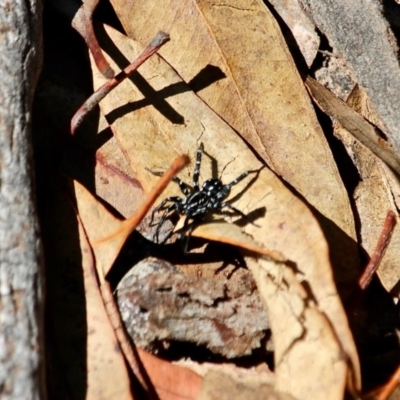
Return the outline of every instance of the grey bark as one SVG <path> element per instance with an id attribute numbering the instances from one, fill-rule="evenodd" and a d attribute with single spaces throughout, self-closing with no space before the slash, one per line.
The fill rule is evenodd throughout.
<path id="1" fill-rule="evenodd" d="M 318 27 L 327 37 L 331 45 L 337 53 L 341 54 L 353 71 L 358 83 L 362 86 L 368 95 L 375 110 L 379 115 L 382 121 L 382 127 L 399 155 L 400 153 L 400 119 L 398 111 L 400 107 L 400 71 L 398 57 L 398 50 L 395 38 L 387 22 L 384 17 L 381 2 L 377 0 L 299 0 Z"/>
<path id="2" fill-rule="evenodd" d="M 42 343 L 41 339 L 42 327 L 43 282 L 41 248 L 34 199 L 32 157 L 30 134 L 31 124 L 31 105 L 41 63 L 41 0 L 0 0 L 0 399 L 37 399 L 43 396 L 43 376 L 40 372 Z"/>

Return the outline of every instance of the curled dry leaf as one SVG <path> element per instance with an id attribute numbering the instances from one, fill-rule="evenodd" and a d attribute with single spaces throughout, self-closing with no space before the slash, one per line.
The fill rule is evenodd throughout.
<path id="1" fill-rule="evenodd" d="M 399 182 L 390 169 L 380 160 L 372 155 L 371 151 L 379 157 L 382 155 L 380 151 L 383 140 L 375 134 L 375 146 L 371 148 L 366 147 L 371 141 L 366 142 L 355 140 L 353 136 L 360 140 L 354 133 L 354 130 L 361 133 L 372 135 L 375 129 L 366 119 L 375 122 L 374 113 L 364 92 L 357 87 L 348 98 L 349 106 L 339 101 L 340 107 L 335 105 L 339 102 L 333 95 L 328 93 L 324 96 L 326 103 L 325 109 L 329 113 L 331 107 L 338 111 L 335 117 L 339 122 L 334 125 L 336 135 L 341 139 L 357 169 L 361 179 L 356 188 L 353 195 L 360 220 L 361 244 L 366 251 L 371 256 L 375 249 L 388 211 L 393 209 L 398 220 L 398 211 L 400 204 L 400 189 Z M 398 261 L 400 257 L 400 227 L 397 223 L 392 233 L 389 245 L 383 256 L 377 273 L 386 289 L 394 295 L 399 295 L 400 291 L 399 283 L 400 277 L 398 269 Z M 364 120 L 358 124 L 349 123 L 348 121 Z M 392 159 L 392 154 L 383 153 Z M 393 156 L 395 163 L 397 158 Z"/>
<path id="2" fill-rule="evenodd" d="M 124 357 L 121 351 L 113 328 L 110 323 L 99 289 L 99 282 L 96 278 L 96 270 L 95 259 L 87 237 L 83 227 L 80 221 L 78 221 L 80 243 L 82 255 L 82 263 L 86 304 L 87 338 L 87 390 L 86 399 L 92 399 L 104 398 L 133 399 L 130 386 L 131 385 Z"/>
<path id="3" fill-rule="evenodd" d="M 281 253 L 292 262 L 298 276 L 308 286 L 308 291 L 295 279 L 292 270 L 287 267 L 263 260 L 249 259 L 248 263 L 261 289 L 270 280 L 274 285 L 274 290 L 261 290 L 262 297 L 270 310 L 274 308 L 276 299 L 280 299 L 288 310 L 286 316 L 294 306 L 293 318 L 285 319 L 277 312 L 272 313 L 275 339 L 280 350 L 279 357 L 280 388 L 290 387 L 291 393 L 301 398 L 307 398 L 312 391 L 314 399 L 325 398 L 328 388 L 332 399 L 342 397 L 348 372 L 352 374 L 354 387 L 359 388 L 359 369 L 357 355 L 347 321 L 334 284 L 329 259 L 328 248 L 319 225 L 307 207 L 289 191 L 269 169 L 263 168 L 255 179 L 248 178 L 232 189 L 230 199 L 235 199 L 233 205 L 245 213 L 260 216 L 254 220 L 259 226 L 246 223 L 245 231 L 264 247 Z M 131 81 L 125 81 L 100 104 L 102 111 L 109 121 L 116 137 L 145 191 L 149 192 L 158 179 L 147 171 L 145 167 L 155 170 L 163 170 L 178 153 L 194 154 L 200 142 L 204 142 L 205 152 L 201 175 L 201 182 L 210 177 L 213 165 L 223 171 L 221 180 L 225 183 L 233 180 L 246 170 L 256 170 L 260 168 L 260 163 L 237 134 L 187 87 L 175 72 L 159 56 L 154 56 L 133 75 Z M 127 59 L 134 59 L 142 49 L 137 42 L 129 40 L 112 29 L 106 28 L 109 35 Z M 165 196 L 180 194 L 176 184 L 171 184 L 166 191 Z M 278 277 L 282 273 L 285 279 L 283 285 L 277 285 L 270 275 Z M 187 182 L 191 182 L 190 175 L 192 171 L 187 169 L 180 176 Z M 100 86 L 104 79 L 94 71 L 95 86 Z M 265 264 L 269 270 L 265 273 Z M 330 365 L 335 360 L 334 368 Z M 296 296 L 290 295 L 293 290 Z"/>
<path id="4" fill-rule="evenodd" d="M 381 137 L 375 127 L 371 124 L 344 102 L 338 98 L 331 92 L 312 78 L 307 76 L 306 83 L 311 95 L 319 107 L 330 116 L 334 118 L 358 140 L 374 153 L 378 157 L 394 170 L 398 174 L 400 174 L 400 161 L 393 147 L 385 140 Z"/>
<path id="5" fill-rule="evenodd" d="M 158 29 L 165 29 L 173 40 L 159 52 L 162 56 L 206 103 L 244 138 L 267 163 L 269 167 L 293 187 L 321 214 L 319 221 L 329 242 L 337 281 L 354 283 L 358 277 L 358 257 L 353 216 L 347 194 L 339 176 L 332 155 L 303 84 L 276 21 L 262 1 L 234 0 L 227 1 L 161 0 L 153 1 L 151 7 L 146 0 L 110 0 L 127 34 L 142 44 L 146 44 Z M 172 90 L 165 90 L 161 95 L 167 99 Z"/>
<path id="6" fill-rule="evenodd" d="M 202 377 L 188 369 L 160 359 L 143 350 L 137 349 L 140 358 L 143 364 L 144 369 L 148 372 L 155 390 L 160 399 L 161 400 L 194 400 L 198 399 L 201 392 Z"/>
<path id="7" fill-rule="evenodd" d="M 352 380 L 351 389 L 357 389 L 353 384 L 357 385 L 359 377 L 351 374 L 357 374 L 357 365 L 346 372 L 349 362 L 358 362 L 356 354 L 351 352 L 352 340 L 340 324 L 340 320 L 345 321 L 341 311 L 327 292 L 316 305 L 303 286 L 298 283 L 292 270 L 285 269 L 277 270 L 276 266 L 269 261 L 259 259 L 257 264 L 254 259 L 247 257 L 246 261 L 258 284 L 261 295 L 267 307 L 274 339 L 276 382 L 277 389 L 290 394 L 300 399 L 307 399 L 312 392 L 312 398 L 328 399 L 342 399 L 346 379 Z M 309 284 L 316 277 L 310 276 L 311 280 L 306 280 L 310 272 L 305 272 L 304 277 L 304 283 L 313 289 L 320 290 L 319 284 Z M 322 256 L 321 251 L 314 248 L 316 257 Z M 343 347 L 351 350 L 346 355 L 342 352 Z M 331 329 L 333 320 L 335 330 Z M 323 264 L 318 264 L 320 271 Z"/>
<path id="8" fill-rule="evenodd" d="M 198 400 L 228 400 L 233 399 L 244 400 L 248 399 L 255 400 L 263 400 L 267 399 L 280 400 L 297 400 L 288 394 L 287 394 L 276 391 L 273 386 L 267 384 L 257 383 L 242 382 L 238 379 L 234 379 L 226 373 L 211 371 L 205 377 L 202 386 L 201 394 Z"/>
<path id="9" fill-rule="evenodd" d="M 46 239 L 47 275 L 47 302 L 48 322 L 51 328 L 48 332 L 48 340 L 53 352 L 50 366 L 61 373 L 62 379 L 57 384 L 62 392 L 61 396 L 72 398 L 83 398 L 94 399 L 105 398 L 132 399 L 131 384 L 124 358 L 120 350 L 113 330 L 109 322 L 100 293 L 96 275 L 94 258 L 84 230 L 68 197 L 66 189 L 57 183 L 46 194 L 48 203 L 46 208 L 47 212 L 43 230 Z"/>

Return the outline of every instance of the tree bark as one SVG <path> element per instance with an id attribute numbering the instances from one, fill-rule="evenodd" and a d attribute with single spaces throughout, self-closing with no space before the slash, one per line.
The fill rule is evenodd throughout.
<path id="1" fill-rule="evenodd" d="M 43 295 L 42 254 L 34 196 L 31 137 L 31 110 L 33 95 L 40 69 L 42 48 L 41 39 L 41 13 L 42 9 L 40 0 L 0 0 L 0 399 L 36 399 L 44 397 L 42 352 L 43 310 Z"/>
<path id="2" fill-rule="evenodd" d="M 353 72 L 357 81 L 364 89 L 371 101 L 373 108 L 378 114 L 382 122 L 381 128 L 388 137 L 388 141 L 392 144 L 397 153 L 400 154 L 400 122 L 399 113 L 400 73 L 397 42 L 384 15 L 384 6 L 380 0 L 327 0 L 323 1 L 317 0 L 299 0 L 303 7 L 318 27 L 327 37 L 335 52 L 341 54 Z"/>

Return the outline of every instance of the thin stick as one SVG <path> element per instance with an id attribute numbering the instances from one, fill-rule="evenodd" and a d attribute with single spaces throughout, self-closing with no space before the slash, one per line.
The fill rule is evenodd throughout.
<path id="1" fill-rule="evenodd" d="M 140 367 L 140 362 L 137 357 L 136 358 L 131 344 L 127 338 L 119 312 L 118 308 L 115 303 L 109 283 L 105 280 L 100 284 L 101 280 L 99 274 L 101 272 L 96 266 L 96 261 L 88 236 L 78 212 L 78 210 L 75 210 L 79 228 L 82 232 L 89 250 L 86 255 L 89 256 L 90 261 L 87 265 L 88 270 L 86 275 L 91 279 L 95 280 L 99 289 L 102 300 L 109 320 L 114 330 L 117 340 L 125 358 L 131 368 L 133 373 L 143 387 L 148 393 L 149 387 Z"/>
<path id="2" fill-rule="evenodd" d="M 377 270 L 383 257 L 389 243 L 396 224 L 396 214 L 390 210 L 387 214 L 377 245 L 373 254 L 372 255 L 370 260 L 359 280 L 359 285 L 362 290 L 366 289 L 371 281 L 373 276 Z"/>
<path id="3" fill-rule="evenodd" d="M 149 392 L 149 385 L 146 378 L 141 371 L 141 363 L 139 358 L 135 354 L 133 348 L 134 344 L 132 344 L 127 337 L 122 320 L 109 283 L 106 279 L 100 287 L 101 294 L 108 317 L 116 335 L 118 342 L 125 357 L 135 376 L 146 391 Z"/>
<path id="4" fill-rule="evenodd" d="M 105 58 L 94 33 L 92 17 L 93 13 L 99 2 L 99 0 L 83 0 L 83 3 L 76 13 L 72 21 L 72 27 L 82 36 L 92 55 L 95 63 L 98 69 L 106 79 L 112 79 L 114 76 L 114 72 Z M 60 7 L 67 7 L 61 2 Z"/>
<path id="5" fill-rule="evenodd" d="M 376 400 L 386 400 L 397 387 L 399 386 L 400 382 L 400 367 L 399 365 L 397 369 L 394 373 L 390 378 L 389 380 L 384 386 L 377 397 L 376 396 Z"/>
<path id="6" fill-rule="evenodd" d="M 125 79 L 135 71 L 148 59 L 154 54 L 166 43 L 171 39 L 168 34 L 160 31 L 142 53 L 142 54 L 127 67 L 113 78 L 104 84 L 90 96 L 78 110 L 73 117 L 71 121 L 71 133 L 73 136 L 87 114 L 97 106 L 102 99 L 115 88 Z"/>
<path id="7" fill-rule="evenodd" d="M 149 211 L 157 199 L 176 174 L 189 163 L 189 158 L 185 155 L 181 155 L 175 159 L 173 163 L 167 171 L 166 171 L 148 196 L 146 200 L 135 214 L 128 219 L 122 222 L 122 228 L 110 235 L 91 244 L 96 245 L 112 239 L 120 235 L 126 235 L 126 238 L 137 227 Z"/>

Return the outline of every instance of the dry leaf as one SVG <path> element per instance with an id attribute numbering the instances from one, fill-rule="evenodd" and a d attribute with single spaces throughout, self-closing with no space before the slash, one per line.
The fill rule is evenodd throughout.
<path id="1" fill-rule="evenodd" d="M 306 81 L 307 86 L 312 96 L 320 108 L 327 114 L 335 119 L 356 138 L 395 171 L 400 175 L 400 161 L 393 148 L 387 141 L 381 138 L 374 126 L 367 121 L 344 102 L 336 97 L 332 92 L 325 88 L 312 78 L 308 77 Z"/>
<path id="2" fill-rule="evenodd" d="M 388 210 L 394 210 L 397 216 L 397 209 L 400 204 L 398 200 L 400 191 L 399 183 L 387 166 L 371 154 L 371 150 L 353 138 L 348 131 L 339 124 L 335 124 L 335 134 L 341 139 L 358 170 L 361 179 L 353 194 L 360 220 L 361 244 L 370 256 L 375 249 Z M 400 227 L 396 223 L 388 248 L 385 253 L 378 269 L 378 275 L 386 289 L 390 292 L 399 281 L 400 277 L 397 264 L 400 257 Z M 363 117 L 376 121 L 365 94 L 360 88 L 353 91 L 348 100 L 349 105 L 354 109 L 362 112 Z M 398 294 L 400 288 L 396 288 Z"/>
<path id="3" fill-rule="evenodd" d="M 365 118 L 370 119 L 374 122 L 378 121 L 364 94 L 357 88 L 348 99 L 354 109 L 339 99 L 332 93 L 311 78 L 307 78 L 307 85 L 317 103 L 324 111 L 338 122 L 335 126 L 335 133 L 343 142 L 360 175 L 361 179 L 353 195 L 361 221 L 361 243 L 365 250 L 370 254 L 374 251 L 387 213 L 390 209 L 396 212 L 400 203 L 400 190 L 398 179 L 388 167 L 381 162 L 383 161 L 399 174 L 400 170 L 399 160 L 392 148 L 384 139 L 379 136 L 376 128 Z M 378 272 L 387 290 L 391 291 L 399 281 L 399 275 L 397 270 L 399 231 L 398 223 L 394 230 L 389 247 L 385 254 Z M 361 116 L 356 110 L 363 112 Z M 374 157 L 374 153 L 378 158 Z"/>
<path id="4" fill-rule="evenodd" d="M 48 320 L 50 324 L 49 339 L 56 356 L 52 361 L 52 367 L 56 370 L 62 370 L 63 381 L 59 384 L 64 396 L 72 398 L 80 398 L 84 396 L 89 399 L 110 398 L 131 399 L 131 384 L 125 362 L 102 302 L 96 277 L 94 261 L 86 235 L 77 219 L 75 211 L 68 199 L 68 191 L 58 184 L 47 193 L 48 198 L 46 222 L 43 227 L 47 246 L 47 260 L 49 267 L 47 271 L 47 294 Z"/>
<path id="5" fill-rule="evenodd" d="M 328 389 L 337 399 L 342 397 L 348 370 L 348 357 L 350 358 L 355 387 L 359 385 L 358 359 L 347 321 L 333 282 L 326 242 L 318 224 L 308 209 L 284 187 L 272 172 L 265 168 L 260 171 L 256 179 L 252 181 L 250 176 L 240 185 L 235 186 L 230 197 L 236 199 L 233 205 L 246 213 L 259 209 L 267 212 L 255 221 L 259 227 L 247 223 L 244 230 L 265 247 L 280 252 L 297 266 L 299 278 L 306 283 L 317 305 L 317 309 L 303 297 L 299 296 L 300 285 L 296 279 L 287 280 L 291 270 L 282 266 L 287 285 L 277 286 L 276 293 L 263 290 L 262 294 L 269 308 L 273 307 L 275 297 L 282 298 L 287 308 L 291 305 L 298 308 L 299 312 L 293 314 L 298 323 L 292 325 L 292 319 L 274 323 L 280 328 L 275 333 L 275 341 L 282 341 L 278 360 L 282 361 L 280 383 L 283 387 L 291 381 L 290 389 L 304 399 L 314 389 L 313 398 L 322 398 Z M 107 116 L 114 133 L 146 193 L 154 186 L 156 178 L 145 169 L 162 170 L 178 154 L 185 153 L 194 154 L 200 141 L 204 143 L 205 153 L 201 176 L 202 181 L 210 177 L 212 169 L 210 159 L 215 161 L 218 167 L 223 170 L 222 181 L 229 182 L 246 170 L 256 170 L 260 168 L 260 164 L 245 144 L 230 127 L 208 108 L 202 101 L 186 88 L 174 71 L 160 58 L 156 56 L 143 65 L 132 79 L 141 89 L 126 80 L 100 104 L 102 112 Z M 107 28 L 108 33 L 127 59 L 133 59 L 141 50 L 140 45 Z M 257 262 L 249 260 L 249 264 L 261 288 L 270 278 L 263 272 L 267 261 Z M 169 185 L 164 196 L 180 194 L 177 185 Z M 163 94 L 172 87 L 181 87 L 179 91 L 166 99 Z M 314 384 L 299 384 L 306 379 L 302 371 L 314 377 Z M 270 274 L 279 275 L 279 266 L 269 263 Z M 187 182 L 191 182 L 190 169 L 180 175 Z M 94 79 L 96 86 L 102 85 L 103 78 L 95 73 Z M 318 360 L 310 364 L 310 353 L 311 349 Z M 330 374 L 320 368 L 322 364 L 329 367 Z M 308 371 L 299 360 L 309 363 Z M 287 296 L 291 290 L 295 290 L 295 296 Z M 335 360 L 335 368 L 331 368 L 331 359 Z M 277 313 L 273 313 L 275 319 L 281 319 Z M 149 97 L 143 98 L 143 90 Z M 301 367 L 296 370 L 296 361 Z M 305 296 L 304 287 L 300 292 Z"/>
<path id="6" fill-rule="evenodd" d="M 247 367 L 240 367 L 232 363 L 220 363 L 202 362 L 200 363 L 187 359 L 176 361 L 175 364 L 189 368 L 204 378 L 209 373 L 218 372 L 229 376 L 236 381 L 243 383 L 249 383 L 261 385 L 265 384 L 273 386 L 275 382 L 275 374 L 270 370 L 266 364 L 261 364 L 251 368 Z"/>
<path id="7" fill-rule="evenodd" d="M 358 275 L 357 266 L 358 260 L 354 222 L 346 191 L 342 183 L 330 151 L 311 104 L 275 19 L 261 1 L 198 1 L 188 0 L 177 2 L 166 0 L 154 1 L 151 6 L 144 0 L 127 1 L 111 0 L 114 8 L 127 34 L 143 44 L 147 43 L 158 29 L 162 29 L 170 33 L 172 41 L 159 52 L 209 106 L 235 129 L 245 139 L 276 173 L 297 190 L 321 215 L 320 222 L 330 243 L 332 257 L 338 280 L 345 282 L 354 281 Z M 217 82 L 204 81 L 201 73 L 212 68 L 220 70 Z M 161 94 L 165 100 L 171 90 L 165 90 Z"/>
<path id="8" fill-rule="evenodd" d="M 261 295 L 267 307 L 274 339 L 276 382 L 277 389 L 290 394 L 300 399 L 307 399 L 310 395 L 314 399 L 342 399 L 347 379 L 354 380 L 352 384 L 359 385 L 358 364 L 354 364 L 348 372 L 348 362 L 358 363 L 358 357 L 353 347 L 352 339 L 346 326 L 340 326 L 341 322 L 347 324 L 339 304 L 326 292 L 316 307 L 303 287 L 296 280 L 291 270 L 285 270 L 277 271 L 276 266 L 270 262 L 261 260 L 257 263 L 249 257 L 246 261 L 258 284 Z M 304 284 L 309 285 L 314 295 L 314 290 L 321 290 L 320 282 L 314 286 L 310 280 L 317 277 L 310 276 L 308 281 L 306 271 Z M 314 248 L 316 256 L 322 256 L 321 252 Z M 342 349 L 347 349 L 347 353 L 351 360 L 344 355 Z M 320 272 L 323 263 L 318 265 Z M 335 332 L 331 329 L 334 324 Z M 352 388 L 357 390 L 357 386 Z"/>
<path id="9" fill-rule="evenodd" d="M 102 204 L 81 185 L 75 181 L 74 186 L 78 212 L 91 244 L 104 238 L 117 231 L 121 228 L 123 221 L 116 218 L 110 213 L 106 209 Z M 93 250 L 96 262 L 96 266 L 98 273 L 106 275 L 114 262 L 126 238 L 118 236 L 103 243 L 93 245 Z"/>
<path id="10" fill-rule="evenodd" d="M 94 174 L 95 180 L 95 193 L 121 213 L 123 217 L 127 218 L 136 212 L 140 204 L 144 201 L 145 197 L 140 184 L 132 172 L 129 165 L 113 137 L 111 137 L 96 153 L 96 162 Z"/>
<path id="11" fill-rule="evenodd" d="M 143 350 L 137 349 L 139 356 L 144 368 L 149 376 L 156 392 L 160 399 L 161 400 L 194 400 L 198 399 L 201 390 L 202 378 L 194 372 L 186 368 L 172 364 L 166 361 L 159 359 Z"/>
<path id="12" fill-rule="evenodd" d="M 320 37 L 317 32 L 313 23 L 308 16 L 300 6 L 297 0 L 272 0 L 270 3 L 281 17 L 289 28 L 301 52 L 308 67 L 312 65 L 315 60 L 320 44 Z M 285 35 L 286 41 L 290 41 L 289 35 Z"/>
<path id="13" fill-rule="evenodd" d="M 94 256 L 86 235 L 80 222 L 78 222 L 80 243 L 82 254 L 82 264 L 85 290 L 86 310 L 87 332 L 87 388 L 86 399 L 110 399 L 114 398 L 123 399 L 133 399 L 130 388 L 131 384 L 124 357 L 121 351 L 114 331 L 111 325 L 100 293 L 98 280 L 96 278 L 96 269 Z"/>
<path id="14" fill-rule="evenodd" d="M 217 372 L 209 372 L 205 377 L 202 386 L 201 394 L 198 400 L 228 400 L 232 399 L 241 400 L 296 400 L 292 396 L 275 391 L 273 387 L 267 384 L 257 383 L 242 382 L 238 379 L 234 379 L 225 373 Z"/>

